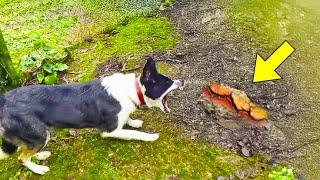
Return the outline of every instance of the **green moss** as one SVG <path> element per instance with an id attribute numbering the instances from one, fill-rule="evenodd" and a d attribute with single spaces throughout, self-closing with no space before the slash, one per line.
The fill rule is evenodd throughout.
<path id="1" fill-rule="evenodd" d="M 50 166 L 50 172 L 42 177 L 34 174 L 29 175 L 16 159 L 17 154 L 8 160 L 1 161 L 0 166 L 1 178 L 7 179 L 16 175 L 30 179 L 148 179 L 152 178 L 159 179 L 174 177 L 189 179 L 213 179 L 221 175 L 227 176 L 236 170 L 248 167 L 261 160 L 255 157 L 249 158 L 244 158 L 238 155 L 201 142 L 191 140 L 184 137 L 181 128 L 170 122 L 170 117 L 166 117 L 158 110 L 153 109 L 148 111 L 139 111 L 133 116 L 146 121 L 140 131 L 151 132 L 160 132 L 160 139 L 154 142 L 126 141 L 111 139 L 102 139 L 96 131 L 88 130 L 81 130 L 78 138 L 70 138 L 67 130 L 60 130 L 53 136 L 57 139 L 49 143 L 47 149 L 53 153 L 49 160 L 40 163 Z M 35 39 L 47 39 L 52 47 L 69 44 L 73 60 L 69 64 L 69 71 L 68 78 L 72 81 L 88 81 L 95 75 L 94 70 L 100 63 L 112 56 L 133 55 L 128 64 L 133 67 L 140 63 L 139 57 L 141 53 L 149 53 L 153 51 L 165 51 L 174 47 L 176 39 L 172 32 L 172 26 L 167 18 L 147 17 L 137 9 L 124 4 L 125 1 L 89 1 L 43 1 L 39 1 L 28 3 L 16 0 L 12 1 L 5 0 L 6 10 L 0 10 L 6 17 L 1 23 L 15 18 L 19 28 L 5 28 L 6 35 L 10 39 L 17 38 L 18 42 L 12 41 L 10 47 L 18 60 L 20 55 L 28 51 Z M 79 15 L 62 17 L 58 13 L 79 6 L 87 13 L 85 17 L 95 21 L 90 25 L 79 25 Z M 162 73 L 170 73 L 173 69 L 164 63 L 159 63 L 158 70 Z M 143 1 L 149 5 L 144 12 L 154 6 L 150 1 Z M 51 12 L 56 12 L 47 20 L 44 14 Z M 71 29 L 72 35 L 68 39 L 67 34 Z M 90 36 L 90 41 L 84 41 Z M 30 14 L 30 9 L 34 12 Z M 28 35 L 24 36 L 25 31 Z"/>
<path id="2" fill-rule="evenodd" d="M 236 29 L 241 35 L 250 39 L 250 42 L 254 44 L 255 46 L 264 45 L 264 47 L 270 45 L 266 48 L 274 48 L 274 45 L 282 42 L 278 42 L 278 37 L 286 35 L 283 33 L 284 28 L 280 22 L 286 20 L 290 10 L 286 8 L 285 4 L 286 0 L 270 0 L 264 1 L 254 0 L 249 2 L 246 0 L 234 0 L 229 9 L 229 18 L 232 24 L 236 25 Z"/>
<path id="3" fill-rule="evenodd" d="M 174 68 L 170 65 L 165 63 L 158 63 L 157 65 L 157 69 L 159 73 L 166 74 L 171 74 L 173 73 L 173 69 L 176 69 Z"/>
<path id="4" fill-rule="evenodd" d="M 0 16 L 5 18 L 0 18 L 0 26 L 3 30 L 4 37 L 7 41 L 8 48 L 14 62 L 18 63 L 24 55 L 31 53 L 33 50 L 33 43 L 39 39 L 48 43 L 53 47 L 59 46 L 61 47 L 65 45 L 65 40 L 69 29 L 77 23 L 77 19 L 76 15 L 67 15 L 63 16 L 62 13 L 59 13 L 59 9 L 68 9 L 73 7 L 77 3 L 72 3 L 64 1 L 23 1 L 19 0 L 11 1 L 5 0 L 0 2 L 3 8 L 0 8 Z"/>
<path id="5" fill-rule="evenodd" d="M 164 7 L 165 6 L 172 6 L 173 4 L 173 0 L 163 0 Z"/>
<path id="6" fill-rule="evenodd" d="M 170 177 L 175 177 L 187 179 L 214 179 L 220 175 L 227 176 L 239 169 L 245 169 L 253 165 L 257 162 L 264 162 L 258 157 L 244 158 L 236 154 L 199 142 L 184 138 L 182 135 L 182 129 L 176 125 L 171 124 L 168 118 L 164 117 L 160 110 L 153 109 L 146 111 L 139 111 L 133 115 L 133 118 L 138 118 L 144 120 L 144 125 L 141 131 L 150 132 L 160 132 L 160 138 L 154 142 L 128 141 L 113 139 L 104 139 L 99 136 L 98 132 L 90 130 L 84 130 L 80 131 L 80 137 L 76 138 L 68 138 L 67 133 L 63 139 L 61 136 L 54 142 L 49 143 L 47 149 L 54 154 L 43 164 L 50 166 L 50 173 L 40 177 L 33 174 L 28 179 L 65 179 L 69 178 L 82 179 L 108 179 L 112 178 L 119 179 L 146 179 L 151 178 L 158 179 L 162 179 Z M 0 173 L 6 178 L 15 175 L 21 166 L 17 161 L 12 162 L 12 159 L 3 161 L 0 165 Z M 260 177 L 265 177 L 269 171 L 263 171 Z"/>
<path id="7" fill-rule="evenodd" d="M 129 52 L 133 53 L 140 52 L 150 52 L 154 50 L 167 50 L 172 48 L 175 42 L 175 38 L 172 34 L 170 22 L 165 18 L 150 18 L 136 18 L 130 19 L 127 25 L 120 24 L 114 27 L 114 31 L 119 32 L 109 38 L 109 45 L 112 49 L 117 50 L 117 54 L 125 54 Z"/>
<path id="8" fill-rule="evenodd" d="M 143 66 L 144 62 L 139 56 L 135 55 L 136 56 L 129 57 L 126 61 L 124 65 L 124 69 L 127 70 L 135 69 L 140 68 Z"/>
<path id="9" fill-rule="evenodd" d="M 164 51 L 173 48 L 177 38 L 172 33 L 172 26 L 167 18 L 141 17 L 132 17 L 130 18 L 126 18 L 125 23 L 122 21 L 111 24 L 107 24 L 105 29 L 101 29 L 99 33 L 92 37 L 93 38 L 91 43 L 87 42 L 78 44 L 80 45 L 72 51 L 74 60 L 69 65 L 69 71 L 74 72 L 68 77 L 77 81 L 86 81 L 93 77 L 95 68 L 101 63 L 105 61 L 112 56 L 121 56 L 129 54 L 133 57 L 129 59 L 125 68 L 128 69 L 134 68 L 142 65 L 139 59 L 140 54 L 145 53 L 149 53 L 153 51 Z"/>
<path id="10" fill-rule="evenodd" d="M 304 0 L 291 1 L 283 0 L 267 0 L 263 1 L 255 0 L 234 0 L 225 7 L 229 7 L 229 22 L 234 26 L 232 29 L 236 30 L 236 33 L 232 32 L 234 38 L 248 39 L 249 44 L 257 52 L 252 52 L 251 61 L 255 61 L 255 53 L 258 53 L 266 59 L 282 42 L 286 40 L 297 50 L 277 70 L 284 78 L 283 82 L 290 83 L 295 94 L 299 94 L 299 99 L 305 103 L 312 109 L 318 109 L 319 105 L 315 99 L 319 99 L 318 88 L 317 86 L 320 82 L 319 76 L 320 76 L 319 69 L 320 63 L 319 59 L 320 53 L 320 42 L 319 29 L 320 25 L 319 16 L 319 9 L 320 5 L 319 1 L 312 0 L 308 1 Z M 301 158 L 297 158 L 294 164 L 305 174 L 307 179 L 314 179 L 320 175 L 314 172 L 320 168 L 319 162 L 314 158 L 319 156 L 315 147 L 310 146 L 307 152 L 315 152 L 307 154 L 309 161 L 307 167 L 305 161 L 306 157 Z M 318 115 L 313 110 L 309 110 L 302 114 L 298 114 L 294 118 L 296 123 L 296 127 L 304 126 L 304 119 L 313 119 L 315 122 L 319 120 Z M 303 141 L 303 138 L 296 134 L 292 139 Z M 309 133 L 309 130 L 305 130 L 301 133 Z"/>
<path id="11" fill-rule="evenodd" d="M 13 0 L 15 1 L 3 0 L 0 4 L 3 8 L 0 9 L 0 24 L 14 62 L 19 63 L 23 56 L 33 51 L 33 45 L 36 41 L 40 40 L 45 42 L 54 48 L 67 47 L 76 47 L 72 53 L 75 61 L 69 63 L 71 74 L 69 77 L 72 81 L 86 81 L 95 76 L 94 71 L 97 65 L 113 55 L 124 55 L 128 53 L 141 53 L 150 52 L 156 50 L 166 50 L 172 48 L 176 39 L 172 34 L 172 28 L 168 19 L 162 18 L 147 18 L 152 12 L 160 6 L 161 0 L 149 0 L 133 4 L 129 6 L 127 0 L 107 1 L 85 1 L 81 0 L 69 1 L 64 0 L 60 1 L 56 0 L 52 1 L 32 1 Z M 110 27 L 114 28 L 118 32 L 115 34 L 103 33 Z M 91 43 L 84 42 L 89 36 L 95 41 Z"/>

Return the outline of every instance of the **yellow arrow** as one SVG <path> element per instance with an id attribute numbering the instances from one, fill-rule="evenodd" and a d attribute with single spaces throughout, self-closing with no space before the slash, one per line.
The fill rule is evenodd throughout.
<path id="1" fill-rule="evenodd" d="M 255 68 L 253 81 L 254 83 L 279 79 L 282 79 L 275 70 L 293 53 L 295 49 L 286 41 L 277 49 L 274 52 L 266 61 L 262 59 L 262 58 L 258 53 L 257 56 Z"/>

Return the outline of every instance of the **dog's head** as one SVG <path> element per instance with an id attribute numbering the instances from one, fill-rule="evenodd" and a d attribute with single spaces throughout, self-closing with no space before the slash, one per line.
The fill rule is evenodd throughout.
<path id="1" fill-rule="evenodd" d="M 144 67 L 143 72 L 140 78 L 140 82 L 143 88 L 145 89 L 144 94 L 144 98 L 147 106 L 150 107 L 159 107 L 162 111 L 167 113 L 171 110 L 168 106 L 168 94 L 172 91 L 178 88 L 182 89 L 184 85 L 184 81 L 182 80 L 172 80 L 169 78 L 157 72 L 155 61 L 151 58 L 148 58 L 147 62 Z"/>

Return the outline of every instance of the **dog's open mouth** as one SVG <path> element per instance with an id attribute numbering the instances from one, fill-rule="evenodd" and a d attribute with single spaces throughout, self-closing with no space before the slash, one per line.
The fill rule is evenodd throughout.
<path id="1" fill-rule="evenodd" d="M 163 110 L 165 113 L 169 113 L 170 111 L 170 109 L 168 105 L 168 97 L 170 93 L 174 90 L 178 88 L 179 90 L 183 90 L 184 86 L 184 83 L 180 81 L 179 80 L 177 85 L 177 83 L 170 87 L 165 94 L 161 100 L 162 102 Z"/>

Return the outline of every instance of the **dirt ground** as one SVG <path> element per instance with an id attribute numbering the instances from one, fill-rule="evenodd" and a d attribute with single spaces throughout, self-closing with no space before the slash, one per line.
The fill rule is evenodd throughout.
<path id="1" fill-rule="evenodd" d="M 159 61 L 164 61 L 178 69 L 175 77 L 186 81 L 186 87 L 182 93 L 175 93 L 169 101 L 170 106 L 175 110 L 172 114 L 174 122 L 185 127 L 185 135 L 192 139 L 203 140 L 209 143 L 244 154 L 256 153 L 266 155 L 270 165 L 274 165 L 278 163 L 288 163 L 293 164 L 298 159 L 303 160 L 302 149 L 315 141 L 307 137 L 305 141 L 291 134 L 296 128 L 292 128 L 302 119 L 301 115 L 307 106 L 299 93 L 297 82 L 292 81 L 292 73 L 285 74 L 288 79 L 284 80 L 253 84 L 252 81 L 257 49 L 252 45 L 251 41 L 242 35 L 236 33 L 235 28 L 228 21 L 226 12 L 228 6 L 217 1 L 207 0 L 196 1 L 186 0 L 182 1 L 175 1 L 174 6 L 163 11 L 162 14 L 170 18 L 174 25 L 179 41 L 171 52 L 147 54 Z M 262 128 L 252 127 L 237 117 L 219 113 L 207 113 L 201 101 L 201 89 L 210 82 L 217 82 L 246 92 L 251 100 L 267 109 L 269 114 L 267 127 Z M 119 71 L 121 65 L 112 63 L 114 58 L 102 65 L 98 70 L 98 74 L 115 69 Z M 302 166 L 294 166 L 300 180 L 313 175 L 306 174 L 299 168 Z"/>
<path id="2" fill-rule="evenodd" d="M 178 61 L 169 61 L 173 63 L 180 63 L 181 67 L 177 77 L 186 80 L 187 84 L 184 92 L 174 96 L 171 105 L 179 111 L 174 113 L 176 123 L 183 124 L 186 128 L 185 134 L 194 139 L 203 139 L 207 142 L 237 151 L 244 147 L 252 152 L 257 151 L 268 156 L 270 163 L 287 162 L 295 158 L 295 150 L 299 149 L 299 145 L 287 141 L 288 137 L 277 124 L 278 121 L 286 121 L 287 118 L 297 114 L 302 104 L 298 97 L 294 96 L 295 89 L 286 81 L 278 81 L 256 84 L 252 83 L 255 58 L 257 52 L 246 39 L 235 33 L 233 27 L 229 25 L 225 14 L 226 8 L 220 3 L 209 0 L 204 0 L 197 2 L 189 0 L 183 1 L 176 1 L 172 9 L 163 12 L 171 18 L 180 37 L 180 41 L 176 47 L 172 52 L 165 54 L 158 54 L 155 58 L 159 60 L 172 59 Z M 206 113 L 199 100 L 202 87 L 208 84 L 209 81 L 219 82 L 241 90 L 245 91 L 252 100 L 257 103 L 268 109 L 270 115 L 268 120 L 270 124 L 265 128 L 254 128 L 242 123 L 240 119 L 220 114 L 210 114 Z"/>

